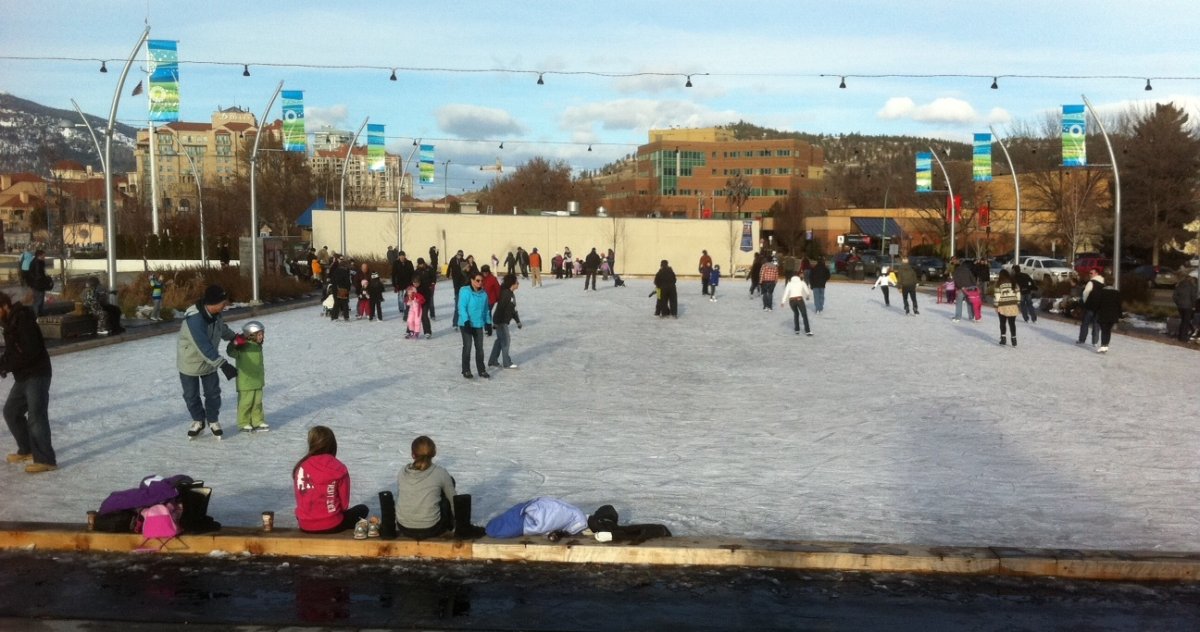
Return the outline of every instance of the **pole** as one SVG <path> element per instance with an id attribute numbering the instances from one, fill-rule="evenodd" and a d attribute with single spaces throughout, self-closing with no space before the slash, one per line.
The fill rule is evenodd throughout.
<path id="1" fill-rule="evenodd" d="M 200 173 L 193 158 L 185 146 L 181 144 L 181 148 L 190 165 L 194 177 L 196 181 L 198 196 L 199 217 L 200 239 L 200 257 L 202 267 L 207 268 L 208 262 L 204 221 L 202 190 L 202 178 Z"/>
<path id="2" fill-rule="evenodd" d="M 403 222 L 402 203 L 405 178 L 407 171 L 407 166 L 411 161 L 413 157 L 419 150 L 419 142 L 414 144 L 414 148 L 410 152 L 407 159 L 402 159 L 400 163 L 400 175 L 398 184 L 397 215 L 397 246 L 398 250 L 403 250 Z"/>
<path id="3" fill-rule="evenodd" d="M 346 257 L 347 253 L 347 236 L 345 206 L 345 179 L 353 149 L 362 131 L 368 123 L 369 117 L 366 117 L 350 143 L 347 149 L 346 157 L 343 166 L 340 181 L 340 219 L 341 255 Z"/>
<path id="4" fill-rule="evenodd" d="M 148 38 L 150 27 L 147 25 L 137 43 L 131 52 L 121 73 L 112 101 L 106 129 L 103 162 L 105 169 L 106 227 L 106 270 L 108 277 L 107 290 L 110 296 L 112 304 L 116 304 L 116 292 L 115 223 L 112 189 L 112 174 L 107 165 L 111 164 L 111 145 L 115 130 L 116 113 L 125 81 L 138 51 Z"/>
<path id="5" fill-rule="evenodd" d="M 1021 255 L 1020 242 L 1021 244 L 1021 197 L 1020 193 L 1019 180 L 1006 145 L 990 124 L 989 126 L 990 130 L 1000 146 L 1004 154 L 1009 167 L 1013 182 L 1016 205 L 1015 230 L 1014 259 L 1019 262 Z"/>
<path id="6" fill-rule="evenodd" d="M 258 121 L 258 128 L 249 161 L 250 169 L 250 206 L 251 210 L 250 223 L 252 296 L 251 305 L 260 305 L 259 252 L 258 220 L 256 186 L 257 162 L 258 152 L 266 120 L 276 99 L 279 95 L 284 83 L 281 79 L 264 110 L 263 115 Z"/>
<path id="7" fill-rule="evenodd" d="M 945 178 L 949 197 L 950 219 L 951 253 L 951 258 L 956 257 L 956 240 L 957 208 L 955 202 L 952 186 L 947 170 L 935 151 L 930 147 L 930 152 L 939 166 Z"/>
<path id="8" fill-rule="evenodd" d="M 1087 108 L 1095 119 L 1105 141 L 1114 175 L 1114 241 L 1113 264 L 1113 287 L 1120 290 L 1120 283 L 1121 237 L 1121 195 L 1119 173 L 1114 151 L 1108 135 L 1098 114 L 1090 103 L 1085 95 L 1081 95 Z"/>
<path id="9" fill-rule="evenodd" d="M 448 159 L 444 163 L 444 200 L 446 204 L 446 211 L 448 214 L 450 205 L 448 198 L 448 167 L 452 160 Z"/>

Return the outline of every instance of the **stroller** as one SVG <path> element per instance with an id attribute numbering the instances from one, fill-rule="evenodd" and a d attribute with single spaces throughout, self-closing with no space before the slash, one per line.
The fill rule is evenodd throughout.
<path id="1" fill-rule="evenodd" d="M 614 280 L 614 287 L 625 287 L 626 285 L 619 275 L 614 272 L 612 276 Z"/>

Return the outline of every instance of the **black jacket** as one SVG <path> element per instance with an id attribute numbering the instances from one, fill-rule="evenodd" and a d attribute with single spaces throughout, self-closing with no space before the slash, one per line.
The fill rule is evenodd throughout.
<path id="1" fill-rule="evenodd" d="M 516 309 L 515 295 L 511 288 L 502 288 L 499 298 L 494 308 L 493 321 L 494 324 L 507 324 L 512 320 L 520 325 L 520 320 L 519 315 Z"/>
<path id="2" fill-rule="evenodd" d="M 436 274 L 434 269 L 429 266 L 415 270 L 415 276 L 421 280 L 421 284 L 418 290 L 425 298 L 427 302 L 432 301 L 436 279 Z"/>
<path id="3" fill-rule="evenodd" d="M 654 278 L 654 286 L 661 289 L 674 289 L 676 285 L 676 276 L 671 267 L 667 266 L 662 266 L 656 274 Z"/>
<path id="4" fill-rule="evenodd" d="M 402 291 L 412 284 L 414 269 L 412 262 L 406 259 L 402 260 L 398 259 L 392 263 L 391 274 L 391 282 L 395 291 Z"/>
<path id="5" fill-rule="evenodd" d="M 3 354 L 0 358 L 0 371 L 12 374 L 17 381 L 37 376 L 51 376 L 52 372 L 50 360 L 41 331 L 36 322 L 36 316 L 30 308 L 18 302 L 11 305 L 7 320 L 3 323 L 5 347 Z"/>
<path id="6" fill-rule="evenodd" d="M 1102 323 L 1115 323 L 1119 321 L 1121 314 L 1121 298 L 1119 290 L 1109 285 L 1105 285 L 1098 289 L 1093 289 L 1092 293 L 1089 295 L 1089 299 L 1095 297 L 1095 307 L 1097 322 Z"/>
<path id="7" fill-rule="evenodd" d="M 814 267 L 810 274 L 810 287 L 815 288 L 825 288 L 830 277 L 830 273 L 828 267 L 822 264 Z"/>
<path id="8" fill-rule="evenodd" d="M 594 272 L 598 270 L 602 261 L 598 253 L 593 250 L 585 257 L 584 266 L 587 271 Z"/>

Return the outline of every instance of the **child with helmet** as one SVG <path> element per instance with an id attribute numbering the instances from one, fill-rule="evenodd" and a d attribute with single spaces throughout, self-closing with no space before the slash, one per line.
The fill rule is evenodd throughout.
<path id="1" fill-rule="evenodd" d="M 226 350 L 228 355 L 235 360 L 237 369 L 236 386 L 238 393 L 237 418 L 239 429 L 244 432 L 265 432 L 269 430 L 263 410 L 263 391 L 265 380 L 265 367 L 262 348 L 265 337 L 265 327 L 260 321 L 250 321 L 244 325 L 241 332 L 228 345 Z"/>

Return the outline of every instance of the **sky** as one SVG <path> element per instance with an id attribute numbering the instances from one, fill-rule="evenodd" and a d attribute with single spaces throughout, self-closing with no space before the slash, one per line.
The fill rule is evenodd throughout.
<path id="1" fill-rule="evenodd" d="M 496 174 L 478 168 L 499 161 L 508 169 L 537 156 L 564 161 L 576 170 L 595 169 L 635 151 L 652 128 L 712 126 L 743 120 L 769 128 L 814 133 L 905 134 L 965 142 L 992 123 L 1002 135 L 1015 123 L 1034 123 L 1086 94 L 1097 110 L 1111 112 L 1152 101 L 1173 101 L 1200 115 L 1200 56 L 1193 37 L 1200 29 L 1200 12 L 1191 0 L 1167 0 L 1147 5 L 1121 0 L 1075 3 L 1020 0 L 967 2 L 944 0 L 915 5 L 887 0 L 828 2 L 610 1 L 601 6 L 567 2 L 293 2 L 288 4 L 144 0 L 5 2 L 0 32 L 0 91 L 65 109 L 74 97 L 87 113 L 107 116 L 122 65 L 148 22 L 152 39 L 179 40 L 182 119 L 205 122 L 218 107 L 241 106 L 260 116 L 276 85 L 304 91 L 308 131 L 328 126 L 354 131 L 365 119 L 385 125 L 389 151 L 407 158 L 416 137 L 436 146 L 436 162 L 450 161 L 446 183 L 440 165 L 430 195 L 476 189 Z M 145 70 L 139 63 L 127 83 L 117 117 L 128 124 L 145 125 L 146 101 L 127 96 Z M 109 60 L 107 74 L 98 73 L 101 58 Z M 278 101 L 269 118 L 280 117 Z"/>
<path id="2" fill-rule="evenodd" d="M 679 281 L 679 319 L 655 319 L 650 279 L 627 277 L 626 288 L 601 281 L 596 292 L 581 292 L 582 279 L 546 279 L 542 288 L 522 282 L 515 295 L 522 328 L 510 328 L 513 369 L 491 369 L 491 380 L 460 377 L 461 336 L 451 329 L 452 292 L 447 282 L 437 284 L 432 339 L 405 340 L 392 293 L 384 301 L 384 321 L 329 322 L 314 305 L 255 317 L 265 325 L 265 413 L 270 433 L 237 433 L 234 388 L 222 379 L 224 439 L 185 437 L 189 422 L 175 365 L 175 332 L 54 356 L 49 412 L 59 470 L 28 476 L 20 465 L 0 465 L 0 520 L 80 524 L 109 492 L 132 487 L 148 474 L 188 474 L 214 488 L 210 514 L 227 527 L 251 527 L 269 509 L 280 527 L 296 527 L 289 473 L 306 450 L 307 428 L 322 423 L 337 433 L 339 458 L 350 469 L 352 502 L 378 507 L 377 492 L 394 489 L 414 438 L 425 433 L 437 442 L 437 459 L 472 498 L 476 524 L 537 496 L 555 496 L 589 513 L 612 503 L 625 523 L 662 522 L 677 536 L 822 540 L 937 545 L 1200 551 L 1200 471 L 1195 464 L 1200 442 L 1194 381 L 1198 350 L 1116 333 L 1106 355 L 1075 342 L 1079 326 L 1046 318 L 1016 325 L 1020 346 L 999 346 L 995 308 L 984 306 L 982 323 L 951 322 L 955 308 L 922 291 L 918 316 L 906 317 L 894 288 L 889 309 L 869 282 L 831 282 L 822 314 L 808 313 L 813 337 L 794 334 L 790 309 L 778 306 L 784 289 L 775 290 L 774 311 L 764 311 L 744 279 L 722 279 L 716 303 L 706 299 L 694 274 Z M 694 260 L 672 262 L 680 275 L 692 271 Z M 14 452 L 14 441 L 4 430 L 0 450 Z M 239 331 L 248 316 L 229 323 Z"/>

